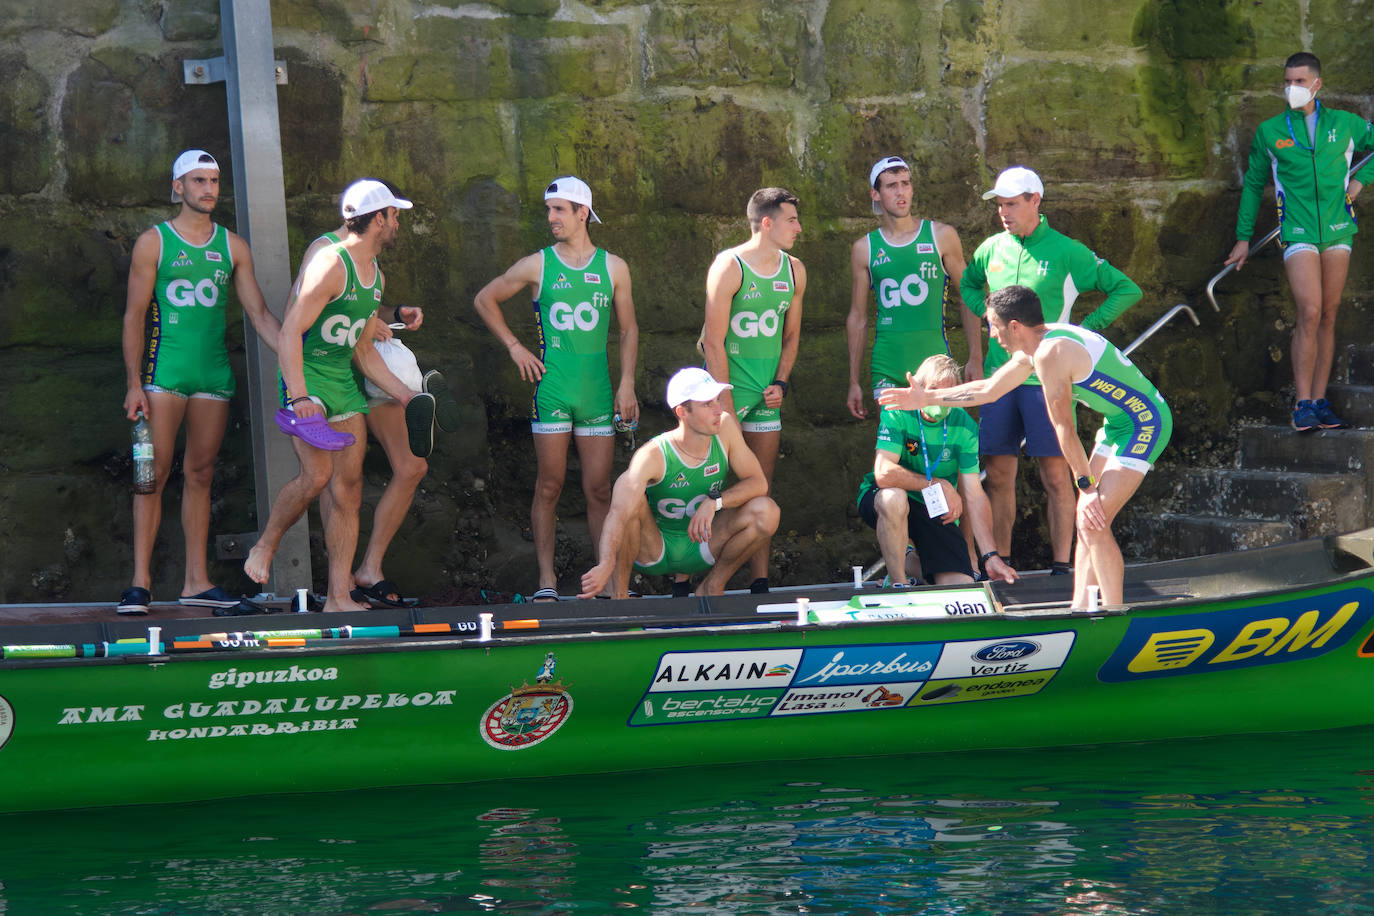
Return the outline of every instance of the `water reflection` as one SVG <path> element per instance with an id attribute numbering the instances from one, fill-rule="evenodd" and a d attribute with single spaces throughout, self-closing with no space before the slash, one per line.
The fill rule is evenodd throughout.
<path id="1" fill-rule="evenodd" d="M 1041 913 L 1081 914 L 1369 912 L 1374 906 L 1370 881 L 1373 730 L 1274 739 L 1245 738 L 1142 746 L 778 764 L 598 777 L 0 817 L 0 913 L 304 913 L 612 912 L 751 914 Z"/>

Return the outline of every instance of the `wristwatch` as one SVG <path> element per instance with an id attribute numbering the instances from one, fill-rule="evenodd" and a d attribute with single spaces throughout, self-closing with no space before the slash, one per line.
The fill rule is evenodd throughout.
<path id="1" fill-rule="evenodd" d="M 723 497 L 718 496 L 715 500 L 715 508 L 717 512 L 723 509 Z"/>
<path id="2" fill-rule="evenodd" d="M 1095 479 L 1091 476 L 1086 475 L 1077 477 L 1075 482 L 1077 487 L 1080 491 L 1093 487 L 1095 484 Z"/>

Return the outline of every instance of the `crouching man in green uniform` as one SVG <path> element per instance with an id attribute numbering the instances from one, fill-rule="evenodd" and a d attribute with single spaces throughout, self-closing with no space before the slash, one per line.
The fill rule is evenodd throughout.
<path id="1" fill-rule="evenodd" d="M 678 427 L 651 440 L 636 451 L 625 473 L 616 481 L 600 544 L 600 562 L 583 576 L 581 599 L 594 597 L 611 582 L 613 597 L 626 598 L 632 565 L 652 575 L 707 573 L 696 588 L 696 594 L 721 594 L 730 577 L 776 530 L 780 516 L 776 503 L 767 496 L 768 485 L 758 460 L 746 444 L 737 421 L 721 400 L 721 394 L 732 386 L 717 381 L 705 370 L 694 366 L 675 373 L 667 387 L 667 401 L 679 420 Z M 726 489 L 725 480 L 732 469 L 738 481 Z"/>
<path id="2" fill-rule="evenodd" d="M 990 294 L 986 301 L 991 336 L 1012 355 L 990 378 L 941 389 L 924 389 L 908 374 L 911 387 L 888 389 L 878 401 L 889 409 L 914 410 L 932 405 L 971 406 L 988 403 L 1021 385 L 1034 371 L 1043 386 L 1048 415 L 1079 492 L 1076 508 L 1077 543 L 1075 556 L 1073 608 L 1087 608 L 1087 587 L 1097 586 L 1106 605 L 1123 603 L 1124 562 L 1110 526 L 1162 452 L 1172 433 L 1172 413 L 1155 387 L 1125 355 L 1101 335 L 1074 325 L 1045 323 L 1040 298 L 1026 286 L 1012 285 Z M 1074 413 L 1075 401 L 1104 416 L 1105 422 L 1090 460 L 1077 436 Z"/>

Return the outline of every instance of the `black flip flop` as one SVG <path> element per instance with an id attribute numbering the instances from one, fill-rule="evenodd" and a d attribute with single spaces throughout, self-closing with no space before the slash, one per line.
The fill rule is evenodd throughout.
<path id="1" fill-rule="evenodd" d="M 435 419 L 435 397 L 428 393 L 422 392 L 414 395 L 405 405 L 405 418 L 410 449 L 417 457 L 428 458 L 433 449 L 433 431 Z"/>
<path id="2" fill-rule="evenodd" d="M 371 586 L 359 586 L 351 591 L 350 597 L 361 603 L 366 602 L 375 607 L 383 606 L 395 608 L 411 608 L 419 605 L 419 599 L 405 597 L 395 585 L 384 579 Z"/>
<path id="3" fill-rule="evenodd" d="M 461 416 L 458 405 L 452 394 L 448 384 L 442 373 L 437 370 L 430 370 L 424 374 L 422 382 L 422 391 L 433 395 L 435 400 L 435 419 L 440 429 L 446 432 L 456 432 L 461 422 Z"/>

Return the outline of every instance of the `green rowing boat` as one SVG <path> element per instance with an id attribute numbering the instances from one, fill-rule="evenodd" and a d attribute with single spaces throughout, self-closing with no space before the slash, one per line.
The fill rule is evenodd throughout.
<path id="1" fill-rule="evenodd" d="M 0 625 L 0 811 L 8 812 L 809 758 L 1036 747 L 1374 725 L 1366 688 L 1374 685 L 1374 533 L 1373 529 L 1345 536 L 1128 568 L 1125 606 L 1071 612 L 1064 579 L 1032 574 L 1017 583 L 893 592 L 832 586 L 763 595 L 419 609 L 331 615 L 190 619 L 117 619 L 107 610 L 83 620 Z M 227 631 L 250 620 L 255 630 Z"/>

